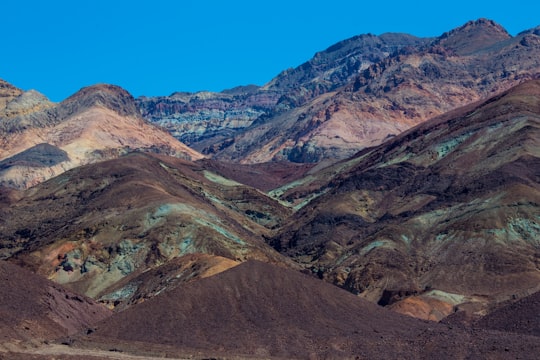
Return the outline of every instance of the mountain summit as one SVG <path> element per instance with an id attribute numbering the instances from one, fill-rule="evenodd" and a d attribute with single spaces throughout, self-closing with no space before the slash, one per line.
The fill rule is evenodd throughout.
<path id="1" fill-rule="evenodd" d="M 444 34 L 440 37 L 436 43 L 460 56 L 468 56 L 476 54 L 483 50 L 487 50 L 492 46 L 501 42 L 512 38 L 510 34 L 500 25 L 491 20 L 485 19 L 477 19 L 479 20 L 469 22 L 458 28 Z"/>

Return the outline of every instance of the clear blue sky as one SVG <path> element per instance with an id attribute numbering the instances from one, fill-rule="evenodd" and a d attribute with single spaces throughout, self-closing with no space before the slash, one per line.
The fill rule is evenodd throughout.
<path id="1" fill-rule="evenodd" d="M 482 17 L 494 20 L 506 28 L 512 35 L 540 24 L 540 1 L 422 1 L 286 0 L 248 0 L 206 1 L 176 0 L 129 1 L 119 0 L 67 1 L 7 0 L 2 3 L 0 15 L 3 32 L 0 54 L 0 78 L 26 90 L 36 89 L 55 101 L 60 101 L 85 86 L 97 83 L 112 83 L 122 86 L 134 95 L 168 95 L 175 91 L 221 90 L 244 84 L 264 84 L 284 69 L 297 66 L 311 58 L 315 52 L 322 50 L 339 41 L 363 33 L 403 32 L 423 37 L 437 36 L 467 22 Z"/>

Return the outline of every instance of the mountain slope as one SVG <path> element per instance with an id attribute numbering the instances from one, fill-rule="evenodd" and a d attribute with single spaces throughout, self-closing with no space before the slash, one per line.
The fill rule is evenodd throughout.
<path id="1" fill-rule="evenodd" d="M 361 152 L 352 158 L 272 193 L 300 209 L 291 220 L 271 242 L 275 248 L 292 257 L 325 279 L 383 305 L 389 305 L 410 296 L 418 296 L 411 306 L 424 306 L 429 299 L 440 299 L 444 304 L 438 304 L 440 313 L 434 317 L 439 319 L 463 304 L 470 303 L 470 309 L 481 309 L 487 303 L 505 300 L 514 295 L 521 296 L 537 290 L 540 278 L 540 142 L 540 81 L 536 80 L 521 85 L 478 105 L 472 105 L 420 125 L 378 147 Z"/>
<path id="2" fill-rule="evenodd" d="M 59 104 L 11 113 L 0 118 L 0 183 L 6 186 L 23 189 L 27 188 L 77 166 L 119 156 L 121 154 L 137 149 L 146 151 L 159 152 L 192 159 L 201 159 L 202 155 L 175 140 L 171 135 L 141 119 L 135 106 L 133 98 L 123 89 L 108 85 L 97 85 L 82 89 L 76 94 Z M 28 93 L 23 93 L 7 104 L 7 108 L 16 103 L 29 103 L 20 99 Z M 46 160 L 38 162 L 33 161 L 37 156 Z M 50 159 L 51 153 L 57 154 Z"/>
<path id="3" fill-rule="evenodd" d="M 292 262 L 281 256 L 262 241 L 262 235 L 269 236 L 271 229 L 280 226 L 290 214 L 290 210 L 257 190 L 221 177 L 198 164 L 168 156 L 132 153 L 119 158 L 73 169 L 24 192 L 20 199 L 0 209 L 0 256 L 20 263 L 47 277 L 93 297 L 105 295 L 104 291 L 130 274 L 142 272 L 179 256 L 192 253 L 204 253 L 239 261 L 251 258 L 293 266 Z"/>

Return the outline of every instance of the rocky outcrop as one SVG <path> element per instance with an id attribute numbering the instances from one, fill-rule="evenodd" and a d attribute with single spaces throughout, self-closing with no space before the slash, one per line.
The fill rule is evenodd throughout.
<path id="1" fill-rule="evenodd" d="M 433 46 L 440 46 L 451 53 L 462 56 L 469 56 L 478 54 L 484 51 L 489 51 L 490 48 L 506 40 L 510 40 L 511 36 L 503 27 L 491 20 L 485 19 L 479 19 L 475 21 L 470 21 L 462 26 L 443 34 L 434 42 Z"/>
<path id="2" fill-rule="evenodd" d="M 408 34 L 392 33 L 386 33 L 379 36 L 368 34 L 356 36 L 333 45 L 326 50 L 316 53 L 313 58 L 296 68 L 286 70 L 270 81 L 265 87 L 271 89 L 280 91 L 284 94 L 280 99 L 278 107 L 281 111 L 302 105 L 316 97 L 345 85 L 354 79 L 359 72 L 399 52 L 409 49 L 417 49 L 430 43 L 431 39 L 427 38 L 419 38 Z"/>
<path id="3" fill-rule="evenodd" d="M 51 108 L 54 104 L 47 99 L 44 95 L 34 90 L 23 92 L 23 93 L 7 102 L 2 114 L 0 111 L 0 118 L 13 118 L 18 116 L 22 116 L 46 109 Z"/>

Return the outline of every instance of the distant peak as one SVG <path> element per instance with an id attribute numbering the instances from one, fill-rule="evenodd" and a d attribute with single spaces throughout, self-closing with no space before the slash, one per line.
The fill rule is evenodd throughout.
<path id="1" fill-rule="evenodd" d="M 471 55 L 488 48 L 497 43 L 511 38 L 511 35 L 503 27 L 492 20 L 481 18 L 480 19 L 468 22 L 463 25 L 440 36 L 436 41 L 436 45 L 441 45 L 446 48 L 453 51 L 459 55 Z"/>
<path id="2" fill-rule="evenodd" d="M 127 91 L 119 86 L 115 85 L 107 84 L 98 84 L 85 87 L 81 88 L 80 90 L 70 97 L 68 99 L 78 98 L 82 97 L 91 96 L 98 93 L 105 95 L 113 96 L 132 97 Z"/>
<path id="3" fill-rule="evenodd" d="M 7 103 L 4 112 L 4 116 L 9 117 L 13 117 L 28 114 L 52 107 L 53 105 L 46 96 L 35 90 L 29 90 L 12 99 L 11 101 Z"/>
<path id="4" fill-rule="evenodd" d="M 476 20 L 472 20 L 468 22 L 459 28 L 457 29 L 460 29 L 470 27 L 480 27 L 495 28 L 501 31 L 506 32 L 506 30 L 499 24 L 492 20 L 485 18 L 480 18 Z"/>
<path id="5" fill-rule="evenodd" d="M 107 84 L 97 84 L 80 89 L 79 91 L 62 102 L 62 106 L 71 108 L 73 114 L 77 111 L 95 106 L 102 106 L 125 116 L 131 115 L 135 116 L 139 114 L 136 108 L 133 96 L 127 91 L 119 86 Z"/>
<path id="6" fill-rule="evenodd" d="M 3 89 L 17 90 L 17 91 L 21 92 L 23 91 L 19 89 L 6 81 L 2 79 L 0 79 L 0 92 Z"/>
<path id="7" fill-rule="evenodd" d="M 525 35 L 530 34 L 540 36 L 540 26 L 537 26 L 537 27 L 530 29 L 524 31 L 518 34 L 519 35 Z"/>

